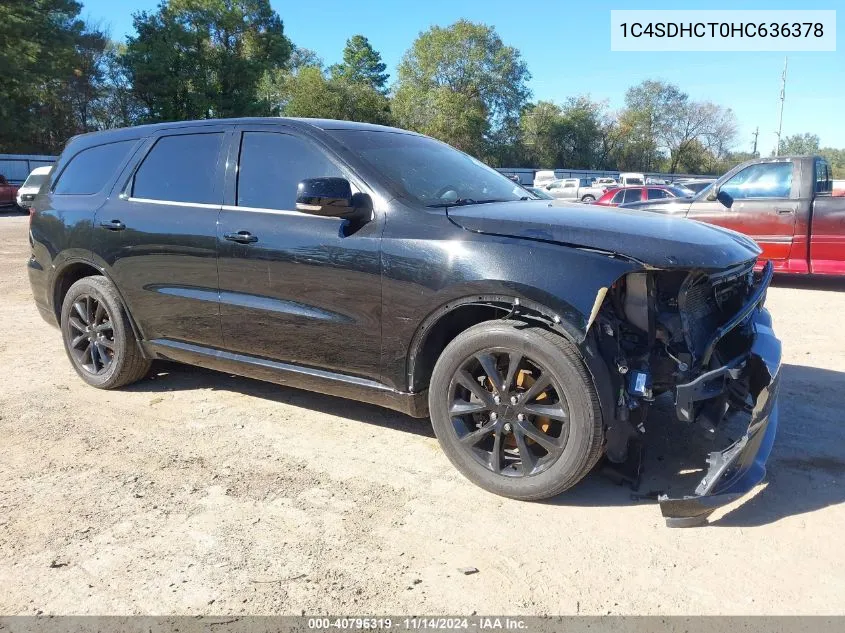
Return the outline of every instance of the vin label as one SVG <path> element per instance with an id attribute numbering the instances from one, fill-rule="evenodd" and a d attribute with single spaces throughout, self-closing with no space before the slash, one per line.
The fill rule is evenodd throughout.
<path id="1" fill-rule="evenodd" d="M 611 51 L 836 51 L 836 10 L 611 10 Z"/>

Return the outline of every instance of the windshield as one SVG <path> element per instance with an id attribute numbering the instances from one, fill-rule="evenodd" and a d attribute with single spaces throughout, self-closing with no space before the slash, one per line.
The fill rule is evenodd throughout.
<path id="1" fill-rule="evenodd" d="M 443 143 L 426 137 L 409 134 L 360 130 L 332 130 L 331 134 L 413 201 L 426 206 L 442 206 L 500 201 L 514 201 L 528 198 L 526 190 L 498 172 L 469 156 Z"/>
<path id="2" fill-rule="evenodd" d="M 36 188 L 40 189 L 41 185 L 47 180 L 49 173 L 42 173 L 40 174 L 30 174 L 22 186 L 22 188 Z"/>

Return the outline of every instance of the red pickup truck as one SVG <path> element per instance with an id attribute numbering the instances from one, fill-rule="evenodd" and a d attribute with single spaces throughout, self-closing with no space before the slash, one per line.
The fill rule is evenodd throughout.
<path id="1" fill-rule="evenodd" d="M 0 208 L 5 208 L 9 207 L 13 208 L 17 208 L 17 204 L 16 197 L 19 187 L 8 182 L 8 181 L 4 175 L 0 174 Z"/>
<path id="2" fill-rule="evenodd" d="M 845 197 L 832 195 L 833 189 L 830 167 L 824 158 L 816 156 L 783 156 L 752 160 L 737 166 L 694 197 L 626 204 L 622 208 L 632 208 L 677 215 L 730 228 L 752 237 L 763 249 L 761 261 L 772 260 L 776 272 L 799 274 L 845 275 Z"/>

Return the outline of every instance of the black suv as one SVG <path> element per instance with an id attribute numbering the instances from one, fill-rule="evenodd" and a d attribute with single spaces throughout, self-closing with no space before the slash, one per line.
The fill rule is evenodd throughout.
<path id="1" fill-rule="evenodd" d="M 755 275 L 758 246 L 740 234 L 691 221 L 638 212 L 577 205 L 555 208 L 476 160 L 436 140 L 400 129 L 328 120 L 236 119 L 161 124 L 82 135 L 71 140 L 35 201 L 31 220 L 29 274 L 36 303 L 45 319 L 60 326 L 68 357 L 83 380 L 96 388 L 117 388 L 144 378 L 153 359 L 169 359 L 382 405 L 419 417 L 430 416 L 442 448 L 461 473 L 488 491 L 530 501 L 556 495 L 580 481 L 604 453 L 610 461 L 625 462 L 629 440 L 641 434 L 646 413 L 658 394 L 670 392 L 680 424 L 701 424 L 708 432 L 730 415 L 748 416 L 748 431 L 738 441 L 710 454 L 708 473 L 694 492 L 680 499 L 662 499 L 663 514 L 675 526 L 697 522 L 762 479 L 777 424 L 776 388 L 781 351 L 763 304 L 772 266 Z"/>

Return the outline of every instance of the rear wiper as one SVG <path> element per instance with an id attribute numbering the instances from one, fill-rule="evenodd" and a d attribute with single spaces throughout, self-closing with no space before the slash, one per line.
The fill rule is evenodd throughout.
<path id="1" fill-rule="evenodd" d="M 508 202 L 513 200 L 493 199 L 487 199 L 477 200 L 469 198 L 459 198 L 451 202 L 446 202 L 427 205 L 428 208 L 439 208 L 457 206 L 464 206 L 469 205 L 502 202 Z M 526 200 L 529 198 L 521 198 L 521 200 Z"/>

